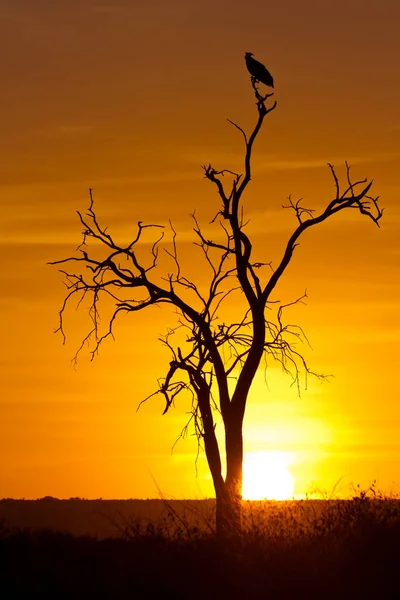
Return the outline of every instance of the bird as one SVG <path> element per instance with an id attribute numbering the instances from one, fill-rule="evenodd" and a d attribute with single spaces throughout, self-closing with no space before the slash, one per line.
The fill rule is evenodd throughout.
<path id="1" fill-rule="evenodd" d="M 258 81 L 270 87 L 274 88 L 274 81 L 272 75 L 264 65 L 255 59 L 253 57 L 253 53 L 249 52 L 245 52 L 245 59 L 247 68 L 250 74 L 254 80 Z"/>

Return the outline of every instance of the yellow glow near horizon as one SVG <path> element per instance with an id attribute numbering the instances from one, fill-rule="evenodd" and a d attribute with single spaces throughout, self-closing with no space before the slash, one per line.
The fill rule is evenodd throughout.
<path id="1" fill-rule="evenodd" d="M 247 500 L 260 500 L 264 499 L 273 500 L 284 500 L 293 498 L 294 486 L 294 479 L 287 467 L 287 462 L 285 453 L 281 452 L 259 452 L 245 456 L 243 466 L 243 498 Z"/>

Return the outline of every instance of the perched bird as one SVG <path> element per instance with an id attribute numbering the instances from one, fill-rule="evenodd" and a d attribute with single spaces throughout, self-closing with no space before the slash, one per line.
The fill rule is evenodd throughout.
<path id="1" fill-rule="evenodd" d="M 247 52 L 245 54 L 246 65 L 249 72 L 252 77 L 256 80 L 270 87 L 274 88 L 274 81 L 272 76 L 266 67 L 260 62 L 253 58 L 253 53 Z"/>

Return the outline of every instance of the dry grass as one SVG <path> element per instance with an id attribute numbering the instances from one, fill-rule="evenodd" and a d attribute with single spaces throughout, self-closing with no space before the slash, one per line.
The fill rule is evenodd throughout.
<path id="1" fill-rule="evenodd" d="M 156 522 L 125 518 L 115 523 L 119 528 L 120 538 L 101 540 L 46 531 L 31 533 L 27 531 L 10 531 L 4 524 L 0 530 L 0 598 L 49 597 L 100 598 L 184 598 L 221 599 L 292 598 L 345 599 L 372 598 L 387 599 L 400 597 L 398 574 L 400 563 L 400 504 L 398 500 L 378 494 L 373 486 L 368 490 L 359 490 L 352 500 L 310 500 L 276 503 L 272 502 L 244 503 L 243 532 L 229 543 L 218 541 L 213 535 L 214 520 L 211 503 L 188 504 L 178 511 L 175 504 L 166 502 L 163 513 Z"/>

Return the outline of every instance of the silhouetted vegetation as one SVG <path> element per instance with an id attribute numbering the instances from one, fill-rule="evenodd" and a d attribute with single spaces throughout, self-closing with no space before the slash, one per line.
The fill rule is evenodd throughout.
<path id="1" fill-rule="evenodd" d="M 227 120 L 239 131 L 244 143 L 242 172 L 203 164 L 204 177 L 213 185 L 218 200 L 210 215 L 213 232 L 210 239 L 193 212 L 194 243 L 208 269 L 207 285 L 196 276 L 197 267 L 193 264 L 185 274 L 177 242 L 177 233 L 171 222 L 168 241 L 166 224 L 138 222 L 130 240 L 121 240 L 99 221 L 91 188 L 89 206 L 84 214 L 78 211 L 83 235 L 78 254 L 50 263 L 61 267 L 67 290 L 59 315 L 58 330 L 66 340 L 64 325 L 65 313 L 71 303 L 80 307 L 88 301 L 90 327 L 75 356 L 76 361 L 82 349 L 89 345 L 93 359 L 103 341 L 114 336 L 113 327 L 121 315 L 138 313 L 155 306 L 170 305 L 177 314 L 177 323 L 169 327 L 161 340 L 172 356 L 155 392 L 147 398 L 160 393 L 165 402 L 164 415 L 174 406 L 179 395 L 190 401 L 188 422 L 182 434 L 191 428 L 197 438 L 199 451 L 204 450 L 215 490 L 217 534 L 235 536 L 241 526 L 243 447 L 243 423 L 249 394 L 254 378 L 264 359 L 266 364 L 277 363 L 299 389 L 310 374 L 324 380 L 324 375 L 312 372 L 299 348 L 299 343 L 308 339 L 300 326 L 286 322 L 286 313 L 293 305 L 303 301 L 305 294 L 285 304 L 274 296 L 277 287 L 305 233 L 344 211 L 355 211 L 379 226 L 383 214 L 378 197 L 370 195 L 373 182 L 366 179 L 354 180 L 347 162 L 344 180 L 340 178 L 333 165 L 328 163 L 334 188 L 318 211 L 289 196 L 285 207 L 295 216 L 295 224 L 277 264 L 253 256 L 252 240 L 248 233 L 244 199 L 252 176 L 253 148 L 267 117 L 277 106 L 270 93 L 261 90 L 259 83 L 273 87 L 273 78 L 265 67 L 247 52 L 245 57 L 257 110 L 255 125 L 249 133 L 231 119 Z M 237 303 L 239 315 L 233 318 L 226 309 L 228 299 Z M 225 448 L 222 452 L 216 431 L 217 422 L 223 425 Z M 108 312 L 104 330 L 99 313 L 108 301 Z M 163 248 L 170 262 L 166 267 L 160 260 Z M 148 251 L 147 258 L 142 252 L 144 241 Z"/>
<path id="2" fill-rule="evenodd" d="M 134 519 L 125 522 L 118 537 L 100 540 L 89 536 L 79 536 L 52 531 L 12 530 L 3 523 L 0 529 L 0 596 L 6 598 L 30 598 L 36 596 L 58 598 L 188 598 L 336 598 L 378 598 L 382 599 L 399 597 L 398 567 L 400 559 L 400 503 L 397 499 L 381 497 L 372 486 L 369 491 L 361 491 L 351 500 L 312 500 L 285 502 L 245 502 L 243 532 L 228 545 L 211 534 L 206 521 L 202 525 L 198 513 L 190 523 L 166 503 L 164 514 L 155 522 Z"/>

